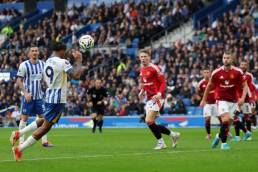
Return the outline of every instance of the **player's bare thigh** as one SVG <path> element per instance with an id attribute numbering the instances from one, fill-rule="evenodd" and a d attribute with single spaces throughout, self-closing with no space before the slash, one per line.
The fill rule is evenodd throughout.
<path id="1" fill-rule="evenodd" d="M 148 110 L 146 110 L 146 113 L 145 122 L 148 123 L 154 122 L 159 113 L 158 111 Z"/>

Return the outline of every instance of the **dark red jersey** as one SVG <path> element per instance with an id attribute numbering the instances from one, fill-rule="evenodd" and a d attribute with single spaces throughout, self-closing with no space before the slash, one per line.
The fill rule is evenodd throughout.
<path id="1" fill-rule="evenodd" d="M 232 66 L 231 67 L 229 70 L 225 70 L 224 66 L 221 67 L 213 71 L 211 77 L 211 81 L 215 88 L 216 95 L 216 99 L 218 100 L 232 102 L 237 102 L 239 97 L 238 94 L 239 90 L 241 90 L 244 82 L 245 82 L 245 79 L 244 79 L 242 70 L 236 67 Z"/>
<path id="2" fill-rule="evenodd" d="M 141 84 L 142 89 L 146 92 L 148 100 L 158 93 L 161 93 L 163 99 L 164 97 L 165 99 L 166 81 L 164 75 L 158 66 L 153 64 L 150 64 L 150 65 L 146 67 L 142 67 L 140 70 L 140 74 Z"/>

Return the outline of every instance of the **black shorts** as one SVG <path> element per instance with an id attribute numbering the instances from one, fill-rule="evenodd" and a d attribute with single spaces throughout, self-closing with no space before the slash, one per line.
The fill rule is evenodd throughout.
<path id="1" fill-rule="evenodd" d="M 92 113 L 96 113 L 98 115 L 102 115 L 103 116 L 105 111 L 105 107 L 103 106 L 97 106 L 92 108 Z"/>

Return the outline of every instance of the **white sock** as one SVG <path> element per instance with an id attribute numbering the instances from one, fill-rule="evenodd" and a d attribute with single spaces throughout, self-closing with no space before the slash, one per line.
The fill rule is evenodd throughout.
<path id="1" fill-rule="evenodd" d="M 164 142 L 163 138 L 159 138 L 161 139 L 158 139 L 158 143 L 160 143 L 164 144 Z"/>
<path id="2" fill-rule="evenodd" d="M 28 139 L 24 141 L 26 142 L 24 142 L 20 145 L 18 147 L 19 150 L 22 151 L 29 147 L 38 141 L 32 137 L 34 136 L 31 136 L 27 138 Z"/>
<path id="3" fill-rule="evenodd" d="M 28 122 L 24 122 L 23 120 L 20 120 L 19 126 L 19 130 L 21 130 L 26 127 L 27 123 Z M 25 137 L 26 136 L 22 135 L 21 136 L 19 139 L 19 143 L 23 143 L 25 139 Z"/>
<path id="4" fill-rule="evenodd" d="M 33 121 L 33 122 L 24 128 L 20 130 L 19 129 L 20 136 L 24 135 L 26 132 L 33 131 L 37 129 L 37 125 L 36 121 Z"/>
<path id="5" fill-rule="evenodd" d="M 47 134 L 43 135 L 45 136 L 42 136 L 41 140 L 42 138 L 42 144 L 48 142 L 47 138 Z"/>
<path id="6" fill-rule="evenodd" d="M 228 143 L 222 143 L 221 146 L 223 146 Z"/>
<path id="7" fill-rule="evenodd" d="M 170 129 L 171 134 L 170 132 L 170 136 L 175 136 L 176 134 L 176 132 L 174 132 L 171 130 Z"/>

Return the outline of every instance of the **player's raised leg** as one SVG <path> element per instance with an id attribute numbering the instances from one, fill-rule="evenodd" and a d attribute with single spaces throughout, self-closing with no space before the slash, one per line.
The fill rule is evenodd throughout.
<path id="1" fill-rule="evenodd" d="M 12 145 L 15 145 L 16 141 L 22 137 L 24 137 L 24 134 L 31 131 L 35 131 L 36 129 L 42 125 L 43 121 L 43 120 L 44 119 L 40 118 L 38 119 L 37 119 L 30 124 L 24 128 L 17 131 L 13 131 L 10 138 L 10 141 Z M 21 144 L 25 141 L 21 142 L 19 143 Z"/>
<path id="2" fill-rule="evenodd" d="M 81 75 L 82 71 L 81 67 L 82 59 L 82 54 L 76 50 L 72 51 L 72 56 L 76 59 L 73 67 L 68 60 L 62 59 L 65 56 L 66 46 L 60 42 L 53 42 L 52 49 L 54 51 L 51 57 L 46 62 L 44 69 L 44 78 L 47 84 L 46 96 L 45 99 L 46 103 L 45 104 L 44 119 L 41 118 L 37 120 L 43 121 L 43 124 L 38 128 L 33 133 L 24 143 L 18 146 L 14 146 L 12 149 L 14 157 L 16 161 L 20 160 L 23 151 L 34 144 L 51 129 L 52 125 L 58 121 L 64 109 L 67 97 L 66 93 L 67 87 L 67 82 L 68 74 L 72 78 L 79 79 Z"/>

